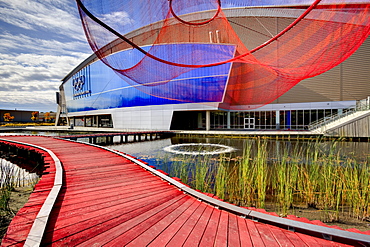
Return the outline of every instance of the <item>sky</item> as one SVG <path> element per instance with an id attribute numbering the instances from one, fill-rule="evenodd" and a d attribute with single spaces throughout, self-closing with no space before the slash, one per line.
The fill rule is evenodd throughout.
<path id="1" fill-rule="evenodd" d="M 57 111 L 56 94 L 63 78 L 75 67 L 88 57 L 92 52 L 86 40 L 81 24 L 75 0 L 0 0 L 0 109 L 15 110 L 28 110 L 44 112 Z"/>

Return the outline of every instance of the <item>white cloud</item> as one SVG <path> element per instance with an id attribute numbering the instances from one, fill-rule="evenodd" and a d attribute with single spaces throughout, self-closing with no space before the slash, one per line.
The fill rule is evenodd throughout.
<path id="1" fill-rule="evenodd" d="M 25 109 L 26 106 L 30 107 L 32 104 L 40 108 L 42 106 L 55 111 L 56 106 L 55 99 L 55 93 L 58 89 L 62 78 L 79 63 L 84 60 L 82 58 L 83 55 L 74 57 L 70 56 L 37 55 L 33 54 L 28 54 L 8 55 L 0 54 L 0 108 L 5 108 L 6 105 L 9 109 L 16 108 L 20 108 Z"/>
<path id="2" fill-rule="evenodd" d="M 103 15 L 101 18 L 101 20 L 109 26 L 113 28 L 118 28 L 124 26 L 128 24 L 132 24 L 133 22 L 132 18 L 131 20 L 127 12 L 121 11 L 116 11 L 118 12 L 114 12 L 107 14 Z"/>
<path id="3" fill-rule="evenodd" d="M 75 39 L 84 40 L 81 24 L 78 17 L 78 13 L 76 5 L 66 4 L 66 1 L 40 1 L 40 2 L 33 0 L 3 0 L 3 4 L 0 8 L 0 20 L 20 28 L 31 30 L 42 30 L 69 36 Z"/>
<path id="4" fill-rule="evenodd" d="M 87 41 L 79 41 L 73 40 L 66 42 L 59 41 L 54 39 L 50 39 L 36 38 L 29 36 L 21 34 L 12 34 L 7 32 L 0 35 L 1 42 L 0 51 L 2 53 L 16 52 L 44 54 L 71 54 L 71 52 L 81 51 L 82 52 L 91 52 L 88 48 Z"/>
<path id="5" fill-rule="evenodd" d="M 73 1 L 67 0 L 2 0 L 0 6 L 0 109 L 20 109 L 56 111 L 55 94 L 59 87 L 63 78 L 76 66 L 92 53 L 88 45 L 81 26 L 76 5 Z"/>

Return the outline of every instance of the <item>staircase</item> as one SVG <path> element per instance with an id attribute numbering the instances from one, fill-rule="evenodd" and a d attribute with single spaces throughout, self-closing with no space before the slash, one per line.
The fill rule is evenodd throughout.
<path id="1" fill-rule="evenodd" d="M 331 130 L 349 123 L 368 115 L 370 115 L 370 96 L 365 99 L 357 101 L 355 106 L 350 107 L 346 109 L 343 109 L 343 112 L 331 115 L 313 122 L 309 126 L 308 128 L 311 132 L 319 134 L 324 134 Z"/>

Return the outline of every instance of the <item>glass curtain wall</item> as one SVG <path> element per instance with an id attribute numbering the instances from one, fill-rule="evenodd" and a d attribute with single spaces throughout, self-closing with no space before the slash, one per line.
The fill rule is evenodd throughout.
<path id="1" fill-rule="evenodd" d="M 253 129 L 260 130 L 267 129 L 298 130 L 302 130 L 306 129 L 310 123 L 319 119 L 328 118 L 332 115 L 338 113 L 338 109 L 310 109 L 308 110 L 291 110 L 269 111 L 259 111 L 237 112 L 233 112 L 215 111 L 211 112 L 211 129 Z M 228 113 L 230 120 L 228 127 Z"/>

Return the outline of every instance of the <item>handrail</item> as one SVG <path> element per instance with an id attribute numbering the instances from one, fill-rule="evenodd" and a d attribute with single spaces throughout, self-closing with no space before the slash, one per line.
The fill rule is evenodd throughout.
<path id="1" fill-rule="evenodd" d="M 356 105 L 351 106 L 347 108 L 343 109 L 343 113 L 339 114 L 339 113 L 332 114 L 330 115 L 312 122 L 308 125 L 308 130 L 314 130 L 333 122 L 339 119 L 343 118 L 360 111 L 365 111 L 370 109 L 370 96 L 366 99 L 360 100 L 356 102 Z M 362 102 L 365 101 L 364 103 Z"/>

